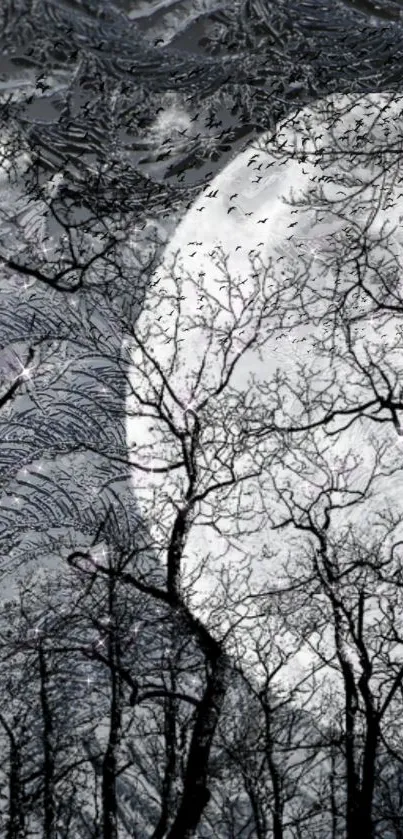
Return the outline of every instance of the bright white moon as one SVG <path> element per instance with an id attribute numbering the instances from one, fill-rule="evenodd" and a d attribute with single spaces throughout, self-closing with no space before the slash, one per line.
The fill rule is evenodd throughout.
<path id="1" fill-rule="evenodd" d="M 341 508 L 331 521 L 334 530 L 353 522 L 358 534 L 371 531 L 380 505 L 396 506 L 396 486 L 401 486 L 403 447 L 397 426 L 365 420 L 331 437 L 322 429 L 295 437 L 279 452 L 279 435 L 267 434 L 239 446 L 240 434 L 275 422 L 282 428 L 322 414 L 337 393 L 341 406 L 363 403 L 370 398 L 372 382 L 359 371 L 377 363 L 399 379 L 403 370 L 399 339 L 400 315 L 377 313 L 370 293 L 346 294 L 345 307 L 361 319 L 351 320 L 350 351 L 346 350 L 342 331 L 334 335 L 327 315 L 356 280 L 349 235 L 360 228 L 370 245 L 364 286 L 379 297 L 380 278 L 388 271 L 392 282 L 392 258 L 401 267 L 402 241 L 399 224 L 403 210 L 398 161 L 393 164 L 385 181 L 382 157 L 363 153 L 390 145 L 402 128 L 401 105 L 386 94 L 361 97 L 335 96 L 294 114 L 278 127 L 276 139 L 265 135 L 230 162 L 204 190 L 179 225 L 150 284 L 145 304 L 136 324 L 128 408 L 127 430 L 136 496 L 164 562 L 164 540 L 178 504 L 183 503 L 188 483 L 178 433 L 200 422 L 199 449 L 195 456 L 201 488 L 229 476 L 231 466 L 238 477 L 252 472 L 258 463 L 261 471 L 237 487 L 218 491 L 200 504 L 186 544 L 187 570 L 204 566 L 195 590 L 209 591 L 215 574 L 224 563 L 237 591 L 237 571 L 244 560 L 250 560 L 257 580 L 274 578 L 282 560 L 292 551 L 295 561 L 306 544 L 305 536 L 291 527 L 278 531 L 271 528 L 286 516 L 284 500 L 291 489 L 303 507 L 316 499 L 315 516 L 324 515 L 320 491 L 333 481 L 342 508 L 347 493 L 364 487 L 374 466 L 376 447 L 382 452 L 384 477 L 374 483 L 372 498 L 350 510 Z M 333 360 L 326 348 L 333 339 L 339 356 Z M 311 383 L 303 406 L 301 399 L 303 381 Z M 346 424 L 339 419 L 326 429 L 336 431 Z M 147 471 L 177 464 L 169 472 Z M 380 238 L 388 243 L 384 254 Z"/>

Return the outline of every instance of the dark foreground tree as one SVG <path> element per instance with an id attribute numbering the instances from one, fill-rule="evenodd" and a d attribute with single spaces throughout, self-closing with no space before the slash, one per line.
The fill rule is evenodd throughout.
<path id="1" fill-rule="evenodd" d="M 2 100 L 1 175 L 2 347 L 0 396 L 4 490 L 1 513 L 4 592 L 14 603 L 2 617 L 1 653 L 4 681 L 0 722 L 5 758 L 2 773 L 2 830 L 9 839 L 24 836 L 180 839 L 195 837 L 308 837 L 399 836 L 401 658 L 399 528 L 401 373 L 398 332 L 402 308 L 399 233 L 392 229 L 401 176 L 400 102 L 396 92 L 368 107 L 367 120 L 348 99 L 326 104 L 328 126 L 317 119 L 301 145 L 283 147 L 284 131 L 255 164 L 257 182 L 265 165 L 294 157 L 311 176 L 309 195 L 291 195 L 290 232 L 267 262 L 252 254 L 242 274 L 230 270 L 225 248 L 214 256 L 225 294 L 213 295 L 201 276 L 197 243 L 190 277 L 175 263 L 150 287 L 169 228 L 161 225 L 172 208 L 181 216 L 200 190 L 211 207 L 217 195 L 210 183 L 215 163 L 243 133 L 273 129 L 297 92 L 299 104 L 334 90 L 329 80 L 338 43 L 344 47 L 338 89 L 362 90 L 357 44 L 335 24 L 321 35 L 321 56 L 302 66 L 307 47 L 300 7 L 270 12 L 246 2 L 207 17 L 207 47 L 216 53 L 209 62 L 148 46 L 110 9 L 96 25 L 82 12 L 71 27 L 61 6 L 39 2 L 17 19 L 15 3 L 3 29 L 10 49 L 29 49 L 31 66 L 53 66 L 55 122 L 32 121 L 29 98 L 6 94 Z M 397 89 L 398 39 L 388 40 L 395 64 L 384 61 L 385 27 L 380 42 L 368 35 L 373 66 L 365 59 L 365 88 L 375 89 L 381 65 L 392 67 L 383 89 Z M 249 375 L 260 353 L 272 360 L 275 340 L 283 341 L 279 364 L 265 364 L 264 379 Z M 15 575 L 27 576 L 31 563 L 47 568 L 48 581 L 15 583 Z M 127 456 L 125 435 L 126 392 L 131 390 L 132 451 Z M 173 104 L 181 122 L 169 137 L 164 122 Z M 324 214 L 330 229 L 316 237 L 307 232 Z M 218 108 L 231 112 L 238 125 L 224 128 Z M 303 352 L 306 335 L 316 337 L 310 359 Z M 188 170 L 203 162 L 195 183 L 189 185 Z M 168 313 L 159 290 L 172 293 Z M 138 378 L 128 375 L 135 352 Z M 293 111 L 290 128 L 301 128 Z"/>

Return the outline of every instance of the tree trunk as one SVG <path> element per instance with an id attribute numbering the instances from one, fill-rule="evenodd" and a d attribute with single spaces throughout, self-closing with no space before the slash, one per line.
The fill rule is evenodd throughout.
<path id="1" fill-rule="evenodd" d="M 48 672 L 47 667 L 46 654 L 42 643 L 39 643 L 40 694 L 43 724 L 43 745 L 44 767 L 44 826 L 43 839 L 55 839 L 56 808 L 55 807 L 55 792 L 54 788 L 55 780 L 55 763 L 53 738 L 54 738 L 52 713 L 49 702 L 48 689 Z"/>
<path id="2" fill-rule="evenodd" d="M 183 791 L 179 808 L 173 823 L 167 834 L 166 839 L 193 839 L 200 821 L 202 814 L 210 798 L 210 793 L 207 785 L 208 775 L 209 758 L 214 736 L 219 719 L 229 681 L 230 667 L 224 652 L 219 652 L 210 664 L 211 668 L 204 693 L 197 710 L 196 719 L 188 755 Z"/>
<path id="3" fill-rule="evenodd" d="M 9 819 L 7 829 L 6 839 L 19 839 L 25 835 L 24 824 L 25 821 L 24 816 L 23 799 L 21 783 L 21 758 L 18 745 L 13 738 L 10 742 L 10 762 L 9 785 Z"/>
<path id="4" fill-rule="evenodd" d="M 162 839 L 165 835 L 171 817 L 172 817 L 174 805 L 172 798 L 173 787 L 176 775 L 176 699 L 172 696 L 168 696 L 165 701 L 164 716 L 165 760 L 164 776 L 162 787 L 162 800 L 160 817 L 157 825 L 152 835 L 151 839 Z M 170 689 L 175 691 L 175 682 L 171 679 Z"/>
<path id="5" fill-rule="evenodd" d="M 367 729 L 364 753 L 361 791 L 360 800 L 360 827 L 361 835 L 367 839 L 373 839 L 374 826 L 373 823 L 373 801 L 375 781 L 376 759 L 379 735 L 379 727 L 377 715 L 372 709 L 367 709 Z"/>
<path id="6" fill-rule="evenodd" d="M 330 782 L 330 797 L 331 819 L 331 839 L 337 839 L 338 831 L 338 812 L 336 790 L 336 755 L 334 746 L 332 744 L 330 757 L 331 761 Z"/>
<path id="7" fill-rule="evenodd" d="M 265 702 L 263 702 L 266 730 L 266 753 L 272 786 L 274 799 L 272 816 L 273 828 L 273 839 L 283 839 L 284 834 L 283 829 L 283 805 L 281 785 L 281 779 L 277 764 L 275 759 L 271 729 L 271 707 Z"/>
<path id="8" fill-rule="evenodd" d="M 118 748 L 120 743 L 122 718 L 121 703 L 121 682 L 118 667 L 120 659 L 119 631 L 114 621 L 110 625 L 108 644 L 108 654 L 111 684 L 110 724 L 108 742 L 102 765 L 102 807 L 103 839 L 118 839 L 118 823 L 116 783 L 118 755 Z M 113 580 L 111 580 L 109 591 L 109 616 L 114 617 L 115 590 Z"/>
<path id="9" fill-rule="evenodd" d="M 342 641 L 343 633 L 339 605 L 332 597 L 336 650 L 343 677 L 345 696 L 345 756 L 346 778 L 346 839 L 357 839 L 357 836 L 361 835 L 359 802 L 360 786 L 356 762 L 356 729 L 355 720 L 358 709 L 358 697 L 354 673 L 353 669 L 344 651 Z"/>
<path id="10" fill-rule="evenodd" d="M 103 821 L 103 839 L 117 839 L 117 807 L 116 784 L 116 771 L 117 767 L 116 752 L 118 741 L 116 724 L 113 720 L 111 715 L 111 721 L 109 739 L 102 766 L 102 799 Z"/>

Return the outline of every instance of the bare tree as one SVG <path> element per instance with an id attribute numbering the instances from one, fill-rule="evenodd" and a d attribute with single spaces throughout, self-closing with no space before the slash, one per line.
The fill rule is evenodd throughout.
<path id="1" fill-rule="evenodd" d="M 169 839 L 227 830 L 229 835 L 295 837 L 341 833 L 345 801 L 347 836 L 383 830 L 377 797 L 393 790 L 385 764 L 401 754 L 397 718 L 400 697 L 400 597 L 398 517 L 394 500 L 401 476 L 390 447 L 400 433 L 399 256 L 387 216 L 399 194 L 400 136 L 385 137 L 385 127 L 398 125 L 399 98 L 392 94 L 370 108 L 371 129 L 350 100 L 326 100 L 326 142 L 284 150 L 279 132 L 277 158 L 296 158 L 309 176 L 310 193 L 292 207 L 311 225 L 330 212 L 329 235 L 316 242 L 287 233 L 288 266 L 280 252 L 264 263 L 253 254 L 238 277 L 223 248 L 213 256 L 225 292 L 217 296 L 203 276 L 174 260 L 166 280 L 154 274 L 161 245 L 144 221 L 149 210 L 163 218 L 169 205 L 183 212 L 203 186 L 207 203 L 217 196 L 206 192 L 213 169 L 193 187 L 181 185 L 190 164 L 216 160 L 249 127 L 223 128 L 215 110 L 223 105 L 262 130 L 275 126 L 297 91 L 301 104 L 325 92 L 334 41 L 342 42 L 344 58 L 340 87 L 361 91 L 354 46 L 332 16 L 321 74 L 301 61 L 305 37 L 299 9 L 267 11 L 241 2 L 219 15 L 207 40 L 219 56 L 206 61 L 157 50 L 138 39 L 132 26 L 104 10 L 120 56 L 102 55 L 106 24 L 65 26 L 67 11 L 35 3 L 11 42 L 22 44 L 28 28 L 33 66 L 61 51 L 79 58 L 64 91 L 61 117 L 54 125 L 33 124 L 12 97 L 1 105 L 11 133 L 2 139 L 0 167 L 10 189 L 2 220 L 0 251 L 3 276 L 16 301 L 1 318 L 12 358 L 6 358 L 1 421 L 5 429 L 4 551 L 14 572 L 32 560 L 62 565 L 70 614 L 63 616 L 56 593 L 34 602 L 26 592 L 21 634 L 3 653 L 31 673 L 36 719 L 34 755 L 26 770 L 25 720 L 31 718 L 21 678 L 15 727 L 4 712 L 1 723 L 8 750 L 9 838 L 25 833 L 29 820 L 45 832 L 115 839 L 122 831 Z M 195 130 L 165 150 L 156 113 L 175 88 L 194 96 Z M 135 143 L 164 182 L 138 171 L 120 137 L 135 126 Z M 125 392 L 133 347 L 137 369 L 131 377 L 131 451 L 128 459 L 124 439 Z M 251 57 L 243 48 L 264 31 L 273 51 L 273 77 L 262 47 Z M 286 335 L 291 368 L 267 363 Z M 85 691 L 80 720 L 72 721 L 77 694 L 70 684 L 73 675 Z M 332 704 L 331 675 L 343 697 L 329 726 L 324 718 Z M 232 716 L 244 689 L 247 736 Z M 245 796 L 235 802 L 229 774 L 235 765 Z M 299 657 L 303 671 L 292 688 L 280 689 Z M 365 70 L 368 85 L 378 83 L 379 60 Z M 76 117 L 75 93 L 94 97 Z M 9 42 L 18 4 L 13 4 L 4 30 Z M 128 475 L 133 474 L 138 507 L 127 492 Z M 34 615 L 41 623 L 40 637 L 29 637 Z M 196 123 L 210 96 L 207 126 Z M 140 618 L 143 649 L 131 632 Z M 309 774 L 311 798 L 298 788 Z M 84 145 L 98 156 L 96 166 L 85 157 Z M 104 740 L 86 716 L 108 730 Z M 282 49 L 291 40 L 298 62 Z M 304 343 L 311 343 L 311 360 L 302 353 Z M 274 86 L 270 97 L 265 88 L 268 75 Z M 288 123 L 301 132 L 294 112 Z M 359 523 L 369 510 L 364 534 Z M 102 535 L 106 552 L 96 553 Z"/>

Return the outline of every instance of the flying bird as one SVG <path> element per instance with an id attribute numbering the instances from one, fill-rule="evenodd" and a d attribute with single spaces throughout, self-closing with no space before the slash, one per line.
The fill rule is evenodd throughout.
<path id="1" fill-rule="evenodd" d="M 234 198 L 238 197 L 238 193 L 235 193 L 230 196 L 230 200 L 234 199 Z"/>
<path id="2" fill-rule="evenodd" d="M 236 209 L 236 207 L 235 206 L 231 206 L 227 211 L 227 213 L 228 215 L 231 211 Z"/>
<path id="3" fill-rule="evenodd" d="M 268 218 L 269 217 L 267 217 L 263 219 L 259 219 L 257 223 L 263 223 L 267 222 Z"/>

